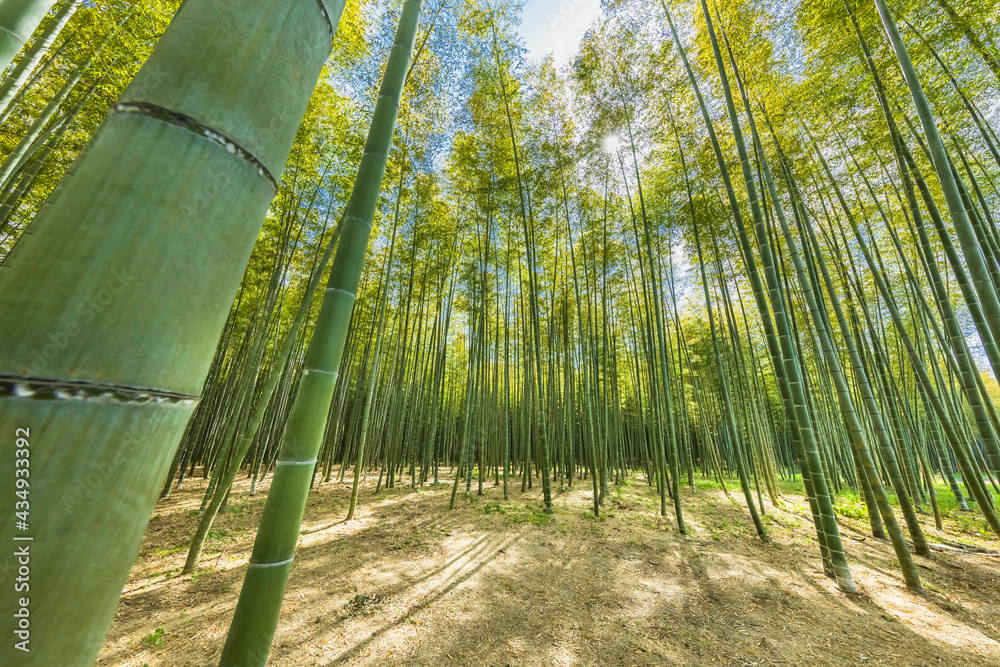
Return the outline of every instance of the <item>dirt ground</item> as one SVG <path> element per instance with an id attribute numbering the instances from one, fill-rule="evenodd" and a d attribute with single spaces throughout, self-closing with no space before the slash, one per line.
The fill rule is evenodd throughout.
<path id="1" fill-rule="evenodd" d="M 350 484 L 325 484 L 310 497 L 269 665 L 276 667 L 334 665 L 741 665 L 999 665 L 1000 661 L 1000 555 L 935 554 L 934 559 L 916 558 L 927 590 L 925 598 L 905 590 L 889 544 L 865 536 L 866 521 L 844 518 L 842 532 L 855 580 L 865 595 L 847 597 L 824 574 L 804 498 L 786 493 L 779 508 L 764 501 L 771 543 L 756 539 L 744 504 L 714 488 L 681 491 L 689 535 L 679 535 L 672 519 L 658 518 L 658 496 L 641 478 L 609 488 L 602 520 L 594 520 L 590 481 L 576 481 L 569 491 L 554 493 L 554 515 L 542 515 L 541 484 L 522 494 L 519 480 L 511 483 L 509 503 L 489 479 L 482 496 L 460 497 L 455 511 L 447 510 L 450 486 L 399 487 L 373 495 L 371 486 L 363 490 L 355 520 L 345 523 Z M 157 507 L 98 663 L 99 667 L 175 667 L 216 666 L 238 596 L 264 496 L 249 497 L 247 481 L 238 481 L 226 512 L 217 519 L 198 574 L 179 576 L 206 482 L 197 476 Z M 932 516 L 925 517 L 929 541 L 947 540 L 997 549 L 997 541 L 983 538 L 975 522 L 956 514 L 946 521 L 944 532 L 934 530 Z"/>

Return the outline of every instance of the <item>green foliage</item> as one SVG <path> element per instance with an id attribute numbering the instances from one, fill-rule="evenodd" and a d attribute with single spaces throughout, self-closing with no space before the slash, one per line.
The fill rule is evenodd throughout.
<path id="1" fill-rule="evenodd" d="M 142 641 L 154 647 L 160 647 L 164 642 L 164 631 L 162 628 L 158 628 L 146 635 L 142 639 Z"/>
<path id="2" fill-rule="evenodd" d="M 484 507 L 484 514 L 499 513 L 503 514 L 505 511 L 502 505 L 498 503 L 487 503 Z"/>
<path id="3" fill-rule="evenodd" d="M 176 547 L 158 550 L 154 551 L 153 554 L 158 557 L 164 557 L 187 550 L 185 546 Z"/>
<path id="4" fill-rule="evenodd" d="M 985 538 L 990 537 L 991 533 L 989 525 L 986 521 L 980 518 L 972 516 L 953 515 L 951 518 L 954 520 L 957 530 L 968 535 Z"/>
<path id="5" fill-rule="evenodd" d="M 857 492 L 853 491 L 845 491 L 838 496 L 834 507 L 836 514 L 856 519 L 868 519 L 869 516 L 867 506 Z"/>
<path id="6" fill-rule="evenodd" d="M 769 479 L 796 467 L 778 377 L 747 276 L 761 258 L 743 256 L 705 125 L 658 4 L 613 0 L 587 32 L 570 67 L 523 60 L 512 4 L 447 3 L 433 32 L 426 11 L 416 37 L 430 36 L 404 87 L 381 193 L 372 185 L 372 237 L 356 249 L 365 268 L 350 318 L 352 344 L 339 371 L 344 387 L 328 439 L 334 458 L 351 449 L 359 412 L 354 405 L 372 377 L 375 398 L 374 425 L 386 426 L 386 443 L 418 424 L 432 445 L 463 446 L 454 436 L 468 422 L 479 446 L 498 446 L 505 343 L 512 351 L 511 420 L 537 437 L 540 410 L 566 410 L 547 425 L 572 426 L 577 456 L 596 440 L 605 467 L 616 455 L 606 426 L 625 426 L 628 466 L 645 465 L 636 445 L 668 416 L 689 441 L 694 466 L 723 468 L 728 489 L 739 488 L 733 444 L 720 430 L 722 377 L 733 386 L 741 432 L 775 459 L 778 471 L 768 471 L 754 449 L 753 463 L 779 493 L 804 494 L 802 480 Z M 770 229 L 776 198 L 786 207 L 796 241 L 811 228 L 858 325 L 867 364 L 880 344 L 889 376 L 905 393 L 903 417 L 922 444 L 933 423 L 914 388 L 900 332 L 881 322 L 885 299 L 864 267 L 854 276 L 859 245 L 839 229 L 849 218 L 836 205 L 811 143 L 826 157 L 864 236 L 885 255 L 887 285 L 901 299 L 908 332 L 926 333 L 928 367 L 951 377 L 944 353 L 951 342 L 937 339 L 934 304 L 909 303 L 928 290 L 884 119 L 843 2 L 728 0 L 709 4 L 730 42 L 762 136 L 760 149 L 775 173 L 776 197 L 758 189 Z M 313 268 L 351 194 L 399 3 L 351 2 L 341 20 L 329 59 L 307 109 L 248 265 L 209 381 L 219 390 L 201 402 L 187 441 L 204 465 L 206 448 L 226 428 L 234 379 L 262 374 L 290 329 Z M 998 39 L 998 0 L 951 5 L 949 0 L 892 2 L 953 157 L 979 180 L 970 195 L 986 219 L 998 206 L 999 165 L 985 143 L 996 122 L 996 79 L 987 60 Z M 95 82 L 98 87 L 20 200 L 0 238 L 0 256 L 14 245 L 153 47 L 180 2 L 153 0 L 144 4 L 59 109 L 66 112 Z M 110 28 L 134 9 L 124 0 L 87 2 L 58 41 L 52 67 L 28 91 L 0 130 L 0 153 L 8 155 L 40 112 Z M 830 449 L 841 447 L 839 406 L 827 390 L 826 352 L 820 352 L 783 236 L 772 238 L 782 279 L 810 404 Z M 704 18 L 692 3 L 670 2 L 735 185 L 736 211 L 749 212 L 750 195 L 738 176 L 737 148 Z M 913 117 L 913 106 L 879 16 L 869 4 L 851 2 L 900 122 Z M 673 415 L 662 411 L 662 397 L 650 393 L 658 377 L 649 295 L 651 263 L 664 283 L 669 364 L 665 380 L 675 399 Z M 539 299 L 544 383 L 554 405 L 536 400 L 524 360 L 537 346 L 525 339 L 532 295 Z M 534 507 L 485 501 L 482 514 L 498 514 L 511 523 L 547 526 L 555 519 Z M 944 484 L 938 491 L 939 508 L 967 535 L 984 536 L 985 522 L 961 510 Z M 270 410 L 260 453 L 271 462 L 295 379 Z M 861 521 L 869 516 L 857 492 L 838 496 L 835 513 Z M 611 488 L 609 510 L 627 508 L 635 478 L 626 476 Z M 695 261 L 694 230 L 717 252 L 702 278 Z M 716 541 L 747 532 L 741 521 L 713 521 L 707 526 Z M 386 349 L 365 349 L 384 298 Z M 307 349 L 316 327 L 319 299 L 310 308 L 294 350 Z M 933 174 L 915 130 L 905 136 L 919 172 Z M 984 112 L 987 131 L 980 132 L 943 67 L 947 65 L 970 105 Z M 945 288 L 964 324 L 970 316 L 960 289 L 948 275 Z M 251 530 L 261 499 L 228 507 Z M 716 359 L 702 286 L 703 279 L 718 323 L 720 352 Z M 477 397 L 465 394 L 478 355 L 485 375 Z M 484 351 L 470 341 L 473 318 L 485 312 Z M 229 541 L 248 529 L 232 525 L 207 532 L 213 542 Z M 713 472 L 695 477 L 695 493 L 722 488 Z M 256 366 L 245 353 L 260 332 L 266 333 Z M 981 368 L 986 393 L 996 404 L 1000 388 Z M 358 596 L 346 606 L 359 613 L 378 597 Z M 929 201 L 943 205 L 939 183 L 929 177 Z M 930 251 L 944 265 L 944 239 L 933 237 Z M 636 229 L 649 226 L 651 251 L 640 246 Z M 396 253 L 388 263 L 388 240 L 399 219 Z M 843 346 L 844 334 L 830 311 L 835 345 Z M 462 419 L 470 398 L 477 400 L 471 423 Z M 864 322 L 864 306 L 875 312 L 878 327 Z M 890 403 L 892 388 L 879 385 L 878 398 Z M 749 149 L 754 175 L 760 169 L 755 145 Z M 441 345 L 445 308 L 453 319 Z M 538 269 L 534 288 L 525 269 L 534 262 Z M 421 545 L 419 533 L 394 549 Z M 277 306 L 268 301 L 270 285 L 278 285 Z M 918 275 L 907 283 L 904 259 Z M 894 255 L 892 231 L 905 249 Z M 155 552 L 165 558 L 183 546 Z M 972 409 L 960 400 L 973 428 Z M 597 437 L 580 435 L 596 424 Z M 583 396 L 596 404 L 588 415 Z M 440 377 L 439 393 L 427 390 Z"/>

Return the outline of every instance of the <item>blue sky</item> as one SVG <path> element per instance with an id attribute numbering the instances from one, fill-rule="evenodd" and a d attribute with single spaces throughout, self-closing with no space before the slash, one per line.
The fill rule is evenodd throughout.
<path id="1" fill-rule="evenodd" d="M 600 0 L 527 0 L 522 14 L 523 20 L 518 30 L 525 41 L 529 59 L 539 59 L 552 52 L 557 67 L 564 65 L 573 57 L 586 30 L 600 13 Z"/>

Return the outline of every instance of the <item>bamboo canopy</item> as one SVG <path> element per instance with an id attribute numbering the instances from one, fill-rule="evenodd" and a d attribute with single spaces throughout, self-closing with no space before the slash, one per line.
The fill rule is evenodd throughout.
<path id="1" fill-rule="evenodd" d="M 716 484 L 747 516 L 743 530 L 764 549 L 789 484 L 801 491 L 823 572 L 845 596 L 861 594 L 843 534 L 845 508 L 857 506 L 873 538 L 888 540 L 901 586 L 924 595 L 921 569 L 947 519 L 967 516 L 985 540 L 999 538 L 1000 461 L 1000 142 L 998 2 L 680 0 L 606 2 L 568 60 L 525 53 L 518 3 L 473 1 L 215 0 L 3 0 L 0 13 L 0 431 L 15 443 L 0 461 L 0 477 L 18 496 L 0 523 L 7 544 L 30 545 L 30 665 L 94 664 L 156 504 L 200 476 L 197 527 L 184 543 L 184 575 L 197 575 L 214 526 L 239 480 L 268 491 L 235 611 L 217 659 L 225 667 L 268 664 L 310 494 L 330 482 L 351 484 L 344 520 L 353 523 L 384 489 L 446 487 L 448 509 L 500 486 L 505 502 L 537 489 L 540 514 L 551 515 L 574 485 L 585 490 L 588 516 L 602 520 L 615 488 L 640 480 L 657 501 L 648 510 L 683 536 L 698 529 L 685 515 L 700 480 Z M 8 594 L 0 604 L 8 623 L 29 605 Z M 9 641 L 0 648 L 0 664 L 13 664 L 27 652 Z"/>

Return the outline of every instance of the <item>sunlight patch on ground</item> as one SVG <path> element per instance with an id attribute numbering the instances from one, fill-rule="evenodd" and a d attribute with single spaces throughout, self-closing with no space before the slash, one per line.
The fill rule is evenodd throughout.
<path id="1" fill-rule="evenodd" d="M 772 543 L 764 544 L 754 535 L 742 501 L 730 503 L 717 489 L 681 490 L 690 535 L 680 536 L 671 521 L 659 516 L 657 491 L 643 482 L 610 487 L 602 521 L 592 517 L 588 480 L 554 496 L 555 514 L 543 520 L 540 485 L 522 495 L 516 483 L 504 502 L 501 488 L 484 485 L 484 496 L 459 494 L 454 512 L 447 509 L 451 486 L 388 489 L 375 496 L 371 479 L 353 521 L 344 523 L 351 484 L 326 484 L 309 496 L 303 529 L 268 666 L 319 665 L 474 665 L 703 664 L 715 657 L 726 665 L 779 660 L 794 664 L 998 664 L 1000 614 L 988 601 L 998 598 L 998 564 L 983 556 L 920 558 L 928 594 L 925 599 L 905 591 L 889 544 L 864 537 L 863 523 L 844 518 L 845 545 L 856 581 L 868 597 L 845 596 L 822 571 L 813 529 L 802 497 L 790 493 L 780 509 L 765 502 Z M 215 667 L 233 613 L 264 497 L 249 499 L 243 482 L 234 489 L 230 508 L 217 519 L 218 536 L 206 545 L 205 567 L 195 576 L 178 576 L 205 482 L 199 479 L 157 510 L 98 666 Z M 162 645 L 154 646 L 142 639 L 157 628 L 164 629 Z"/>

